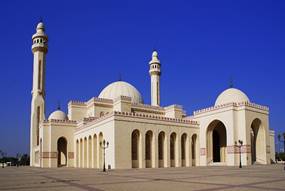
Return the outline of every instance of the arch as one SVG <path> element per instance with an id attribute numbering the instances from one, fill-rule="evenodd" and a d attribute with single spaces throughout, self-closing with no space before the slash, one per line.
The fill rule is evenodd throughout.
<path id="1" fill-rule="evenodd" d="M 131 150 L 132 166 L 132 168 L 139 168 L 139 161 L 140 157 L 141 157 L 139 152 L 140 148 L 139 149 L 140 143 L 140 135 L 141 137 L 139 130 L 138 131 L 137 129 L 133 131 L 131 137 L 131 144 L 132 142 Z"/>
<path id="2" fill-rule="evenodd" d="M 177 145 L 176 140 L 177 142 L 177 136 L 175 132 L 173 132 L 172 134 L 171 132 L 170 139 L 170 167 L 174 167 L 176 166 L 177 154 L 176 155 L 177 151 Z"/>
<path id="3" fill-rule="evenodd" d="M 60 137 L 57 142 L 57 147 L 58 159 L 57 157 L 58 161 L 58 167 L 67 166 L 67 141 L 65 137 Z"/>
<path id="4" fill-rule="evenodd" d="M 181 137 L 181 166 L 184 166 L 182 167 L 186 166 L 186 152 L 187 138 L 187 134 L 185 133 L 183 133 Z"/>
<path id="5" fill-rule="evenodd" d="M 222 163 L 226 162 L 226 157 L 227 139 L 227 135 L 226 128 L 224 124 L 224 123 L 219 120 L 214 120 L 208 125 L 207 132 L 207 160 L 208 164 L 211 163 Z"/>
<path id="6" fill-rule="evenodd" d="M 79 152 L 79 141 L 77 138 L 76 143 L 76 167 L 79 167 L 79 155 L 80 157 Z"/>
<path id="7" fill-rule="evenodd" d="M 87 148 L 87 137 L 85 137 L 84 140 L 84 144 L 83 148 L 84 146 L 83 152 L 84 156 L 83 157 L 83 167 L 86 168 L 87 168 L 87 151 L 88 153 Z"/>
<path id="8" fill-rule="evenodd" d="M 98 161 L 97 156 L 98 158 L 97 149 L 98 151 L 97 144 L 97 136 L 95 133 L 93 136 L 93 167 L 95 168 L 99 168 L 98 165 Z"/>
<path id="9" fill-rule="evenodd" d="M 80 155 L 79 160 L 79 167 L 82 168 L 83 166 L 83 141 L 81 137 L 80 142 L 79 155 Z"/>
<path id="10" fill-rule="evenodd" d="M 251 146 L 251 160 L 252 164 L 258 163 L 261 164 L 266 164 L 266 149 L 265 130 L 263 126 L 262 127 L 262 122 L 260 119 L 256 118 L 252 121 L 250 130 Z"/>
<path id="11" fill-rule="evenodd" d="M 153 145 L 154 141 L 153 140 L 153 132 L 150 130 L 146 132 L 145 139 L 145 164 L 146 168 L 149 168 L 154 167 L 154 157 L 153 150 L 154 152 Z"/>
<path id="12" fill-rule="evenodd" d="M 99 143 L 98 146 L 98 168 L 102 168 L 103 170 L 103 150 L 100 146 L 100 142 L 103 142 L 103 134 L 104 133 L 100 132 L 98 138 Z"/>
<path id="13" fill-rule="evenodd" d="M 87 165 L 88 163 L 88 168 L 92 168 L 92 139 L 91 134 L 88 139 L 88 162 Z"/>
<path id="14" fill-rule="evenodd" d="M 165 136 L 165 132 L 161 131 L 158 136 L 158 150 L 159 166 L 160 168 L 163 167 L 167 166 L 165 165 L 166 157 L 165 158 L 166 149 L 165 144 L 166 146 Z"/>
<path id="15" fill-rule="evenodd" d="M 191 149 L 192 153 L 191 151 L 192 166 L 196 166 L 197 154 L 197 147 L 196 149 L 197 145 L 197 134 L 193 134 L 191 140 Z"/>

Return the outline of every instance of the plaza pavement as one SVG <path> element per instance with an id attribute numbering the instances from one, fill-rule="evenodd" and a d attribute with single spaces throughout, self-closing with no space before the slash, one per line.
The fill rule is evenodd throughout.
<path id="1" fill-rule="evenodd" d="M 218 167 L 220 166 L 206 167 L 174 168 L 147 169 L 111 170 L 105 173 L 95 169 L 81 169 L 69 168 L 47 169 L 24 167 L 12 167 L 0 168 L 0 190 L 11 190 L 15 191 L 22 190 L 30 191 L 35 190 L 46 190 L 51 191 L 56 190 L 79 191 L 77 190 L 100 191 L 104 190 L 125 191 L 131 190 L 140 191 L 157 191 L 161 190 L 165 191 L 194 190 L 199 191 L 226 190 L 232 191 L 239 190 L 253 191 L 258 190 L 274 190 L 278 191 L 285 190 L 285 172 L 282 165 L 255 165 L 240 169 L 237 167 Z"/>

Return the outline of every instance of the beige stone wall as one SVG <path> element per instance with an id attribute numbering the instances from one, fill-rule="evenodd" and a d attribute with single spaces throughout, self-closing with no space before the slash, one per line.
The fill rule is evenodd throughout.
<path id="1" fill-rule="evenodd" d="M 268 124 L 268 111 L 264 108 L 259 107 L 252 104 L 224 104 L 226 105 L 213 107 L 194 113 L 193 119 L 199 121 L 200 125 L 200 148 L 202 153 L 200 157 L 201 161 L 200 165 L 213 165 L 213 153 L 211 153 L 212 142 L 211 138 L 212 134 L 208 130 L 209 126 L 213 121 L 217 120 L 221 122 L 225 125 L 226 131 L 227 150 L 226 151 L 226 159 L 225 163 L 219 163 L 222 165 L 236 166 L 239 165 L 239 149 L 234 145 L 239 140 L 243 140 L 243 145 L 241 149 L 242 155 L 242 165 L 248 165 L 252 164 L 251 145 L 251 126 L 254 120 L 262 122 L 258 132 L 256 142 L 256 162 L 262 164 L 269 164 L 269 138 L 268 133 L 269 129 Z"/>
<path id="2" fill-rule="evenodd" d="M 67 167 L 74 167 L 74 130 L 76 126 L 77 125 L 73 122 L 67 121 L 60 121 L 53 120 L 45 122 L 44 123 L 40 129 L 41 137 L 40 136 L 41 143 L 41 149 L 40 147 L 41 153 L 41 167 L 58 167 L 58 141 L 61 137 L 65 138 L 67 142 L 66 160 Z"/>
<path id="3" fill-rule="evenodd" d="M 170 152 L 170 136 L 172 133 L 176 133 L 175 150 L 175 157 L 174 166 L 178 167 L 182 166 L 181 153 L 181 137 L 184 133 L 187 136 L 185 148 L 185 161 L 182 162 L 186 166 L 192 166 L 191 147 L 191 138 L 194 134 L 198 135 L 199 131 L 198 127 L 194 125 L 179 123 L 170 122 L 163 119 L 159 120 L 151 119 L 141 116 L 129 117 L 121 115 L 123 116 L 115 116 L 115 156 L 116 168 L 132 168 L 133 161 L 132 160 L 132 135 L 133 131 L 138 130 L 140 134 L 139 153 L 139 158 L 137 162 L 139 168 L 145 168 L 148 162 L 152 168 L 159 168 L 158 147 L 158 136 L 160 132 L 165 132 L 165 143 L 164 147 L 165 151 L 164 156 L 164 163 L 165 163 L 164 167 L 171 167 Z M 150 131 L 152 132 L 151 159 L 150 161 L 146 161 L 145 156 L 145 141 L 146 133 Z M 196 148 L 196 164 L 199 164 L 199 143 L 197 139 Z"/>

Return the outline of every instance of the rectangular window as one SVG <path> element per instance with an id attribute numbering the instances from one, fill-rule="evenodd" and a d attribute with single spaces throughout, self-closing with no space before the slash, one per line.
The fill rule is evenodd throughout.
<path id="1" fill-rule="evenodd" d="M 41 84 L 42 80 L 41 82 L 42 72 L 42 63 L 40 59 L 39 61 L 39 65 L 38 68 L 39 66 L 38 71 L 38 87 L 39 91 L 41 88 Z"/>

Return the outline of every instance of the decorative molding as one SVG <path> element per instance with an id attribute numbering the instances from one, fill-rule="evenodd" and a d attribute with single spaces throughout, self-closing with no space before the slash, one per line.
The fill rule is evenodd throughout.
<path id="1" fill-rule="evenodd" d="M 206 148 L 200 148 L 200 154 L 201 156 L 205 156 L 206 154 Z"/>
<path id="2" fill-rule="evenodd" d="M 68 159 L 74 159 L 74 152 L 68 152 Z"/>
<path id="3" fill-rule="evenodd" d="M 57 154 L 59 153 L 55 152 L 42 152 L 41 154 L 41 158 L 44 158 L 42 159 L 47 158 L 57 158 Z"/>
<path id="4" fill-rule="evenodd" d="M 170 118 L 161 116 L 146 114 L 137 113 L 129 112 L 121 112 L 116 111 L 109 113 L 104 115 L 104 116 L 97 118 L 87 118 L 87 120 L 83 121 L 83 123 L 81 122 L 82 125 L 75 129 L 75 132 L 77 132 L 85 128 L 88 123 L 88 128 L 90 125 L 90 123 L 95 124 L 108 118 L 112 116 L 122 116 L 135 118 L 148 119 L 154 119 L 160 121 L 170 122 L 177 123 L 188 124 L 193 125 L 198 127 L 199 124 L 198 121 L 182 119 L 178 118 Z"/>
<path id="5" fill-rule="evenodd" d="M 239 154 L 239 149 L 238 147 L 234 145 L 229 145 L 231 146 L 227 146 L 227 153 L 230 154 Z M 251 153 L 251 145 L 243 145 L 241 148 L 241 153 Z"/>
<path id="6" fill-rule="evenodd" d="M 191 120 L 187 120 L 178 118 L 171 118 L 160 116 L 145 114 L 132 113 L 126 112 L 121 112 L 115 111 L 114 114 L 116 116 L 125 116 L 141 118 L 156 119 L 162 121 L 172 122 L 188 124 L 195 125 L 199 125 L 198 121 Z"/>
<path id="7" fill-rule="evenodd" d="M 47 119 L 43 121 L 43 123 L 47 123 L 45 124 L 53 122 L 54 123 L 58 123 L 71 124 L 75 124 L 76 126 L 77 122 L 78 121 L 70 120 L 65 120 L 51 119 Z"/>

